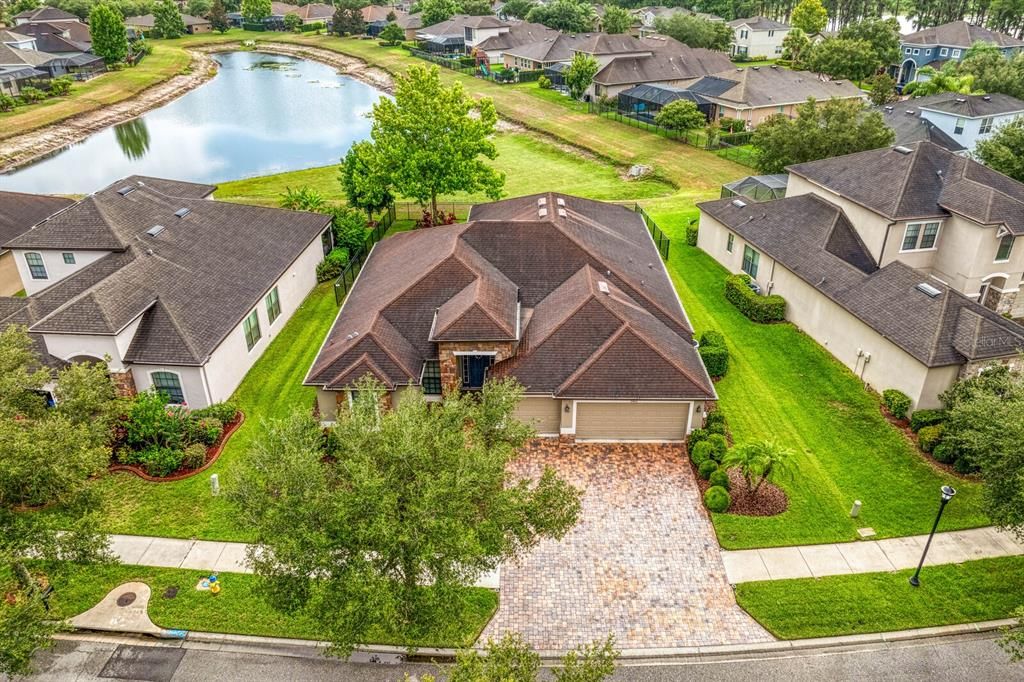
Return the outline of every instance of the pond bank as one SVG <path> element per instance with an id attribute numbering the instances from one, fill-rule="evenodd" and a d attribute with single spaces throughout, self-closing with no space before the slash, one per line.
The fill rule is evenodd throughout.
<path id="1" fill-rule="evenodd" d="M 136 96 L 118 103 L 27 132 L 0 142 L 0 173 L 8 173 L 83 140 L 98 131 L 132 120 L 185 94 L 206 82 L 217 73 L 217 64 L 211 54 L 245 49 L 239 42 L 193 47 L 186 50 L 192 59 L 188 71 L 152 86 Z M 390 92 L 393 84 L 389 74 L 358 59 L 320 48 L 274 43 L 260 43 L 256 51 L 305 59 L 321 63 L 336 69 L 341 73 L 385 92 Z"/>

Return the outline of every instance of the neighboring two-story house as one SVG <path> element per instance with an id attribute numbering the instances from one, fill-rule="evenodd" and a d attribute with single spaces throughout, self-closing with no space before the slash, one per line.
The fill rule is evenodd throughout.
<path id="1" fill-rule="evenodd" d="M 781 57 L 783 50 L 782 44 L 791 27 L 787 24 L 763 17 L 755 17 L 736 19 L 727 23 L 733 30 L 733 38 L 730 48 L 730 53 L 734 56 L 740 56 L 752 58 L 765 58 L 772 59 Z"/>
<path id="2" fill-rule="evenodd" d="M 24 324 L 50 365 L 79 361 L 106 362 L 119 388 L 126 394 L 156 386 L 174 402 L 199 408 L 228 398 L 250 368 L 316 284 L 315 268 L 331 245 L 329 216 L 211 201 L 212 186 L 133 176 L 61 209 L 5 244 L 12 254 L 27 294 L 25 298 L 0 298 L 0 326 Z"/>
<path id="3" fill-rule="evenodd" d="M 921 30 L 903 37 L 901 41 L 901 63 L 894 69 L 898 87 L 917 80 L 920 67 L 929 66 L 938 70 L 949 61 L 960 61 L 971 46 L 979 42 L 995 45 L 1006 56 L 1011 56 L 1024 48 L 1024 40 L 963 21 L 956 21 L 938 26 Z"/>
<path id="4" fill-rule="evenodd" d="M 533 423 L 540 435 L 592 440 L 679 441 L 702 424 L 708 403 L 717 397 L 695 346 L 692 329 L 642 216 L 624 207 L 550 192 L 474 206 L 466 223 L 395 234 L 374 246 L 304 382 L 317 388 L 321 419 L 330 421 L 351 402 L 351 392 L 362 377 L 372 376 L 386 387 L 393 405 L 413 390 L 439 401 L 448 392 L 478 390 L 489 377 L 513 377 L 524 387 L 525 397 L 516 410 L 519 417 Z"/>
<path id="5" fill-rule="evenodd" d="M 1003 317 L 1001 313 L 1024 314 L 1024 299 L 1017 299 L 1024 268 L 1024 250 L 1015 247 L 1016 236 L 1024 235 L 1024 185 L 928 141 L 907 147 L 886 148 L 791 166 L 785 198 L 757 203 L 740 198 L 728 198 L 702 204 L 698 245 L 733 272 L 747 272 L 764 293 L 780 294 L 788 300 L 786 316 L 876 389 L 897 388 L 911 397 L 918 408 L 939 406 L 938 395 L 959 377 L 995 360 L 1014 364 L 1024 345 L 1024 327 Z"/>

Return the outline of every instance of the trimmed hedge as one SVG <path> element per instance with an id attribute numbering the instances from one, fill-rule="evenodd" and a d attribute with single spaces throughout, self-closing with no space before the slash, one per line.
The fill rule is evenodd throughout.
<path id="1" fill-rule="evenodd" d="M 726 345 L 724 335 L 720 332 L 713 330 L 709 330 L 702 333 L 699 339 L 700 346 L 725 347 Z"/>
<path id="2" fill-rule="evenodd" d="M 921 428 L 918 433 L 919 447 L 925 452 L 932 452 L 942 439 L 945 428 L 944 424 L 939 423 Z"/>
<path id="3" fill-rule="evenodd" d="M 709 476 L 709 482 L 711 486 L 721 487 L 728 491 L 730 488 L 731 484 L 726 470 L 720 467 Z"/>
<path id="4" fill-rule="evenodd" d="M 698 236 L 699 231 L 697 225 L 688 225 L 686 228 L 686 243 L 691 246 L 697 246 Z"/>
<path id="5" fill-rule="evenodd" d="M 705 440 L 691 447 L 690 452 L 690 458 L 694 465 L 698 467 L 707 461 L 714 459 L 715 450 L 713 445 Z"/>
<path id="6" fill-rule="evenodd" d="M 938 424 L 944 422 L 946 418 L 946 414 L 945 410 L 939 409 L 924 409 L 913 412 L 910 420 L 910 427 L 912 431 L 917 432 L 924 427 Z"/>
<path id="7" fill-rule="evenodd" d="M 243 30 L 250 31 L 266 31 L 267 29 L 266 25 L 261 22 L 246 22 L 242 24 Z"/>
<path id="8" fill-rule="evenodd" d="M 890 413 L 898 419 L 904 419 L 912 403 L 911 398 L 899 390 L 893 389 L 885 389 L 882 394 L 882 402 Z"/>
<path id="9" fill-rule="evenodd" d="M 931 454 L 936 461 L 946 464 L 952 464 L 957 458 L 957 452 L 950 442 L 939 442 L 934 448 Z"/>
<path id="10" fill-rule="evenodd" d="M 718 462 L 712 459 L 702 461 L 698 467 L 698 473 L 704 480 L 708 480 L 712 474 L 719 470 Z"/>
<path id="11" fill-rule="evenodd" d="M 710 430 L 698 428 L 691 431 L 687 439 L 687 446 L 691 449 L 695 447 L 699 443 L 707 439 L 711 434 Z"/>
<path id="12" fill-rule="evenodd" d="M 725 282 L 725 293 L 726 299 L 738 308 L 747 317 L 753 321 L 763 323 L 781 321 L 785 319 L 785 299 L 779 295 L 762 296 L 753 292 L 748 285 L 752 279 L 746 273 L 728 276 Z"/>
<path id="13" fill-rule="evenodd" d="M 712 450 L 712 458 L 716 461 L 720 462 L 724 456 L 728 448 L 728 444 L 725 435 L 715 433 L 710 435 L 709 435 L 705 442 L 711 446 Z"/>
<path id="14" fill-rule="evenodd" d="M 726 431 L 725 425 L 726 421 L 724 413 L 721 409 L 715 409 L 717 410 L 707 412 L 705 419 L 704 429 L 711 433 L 721 434 L 724 435 Z"/>
<path id="15" fill-rule="evenodd" d="M 304 24 L 300 25 L 298 29 L 300 33 L 309 32 L 319 30 L 326 30 L 326 24 L 322 22 L 315 22 L 310 24 Z"/>
<path id="16" fill-rule="evenodd" d="M 718 513 L 725 513 L 731 504 L 731 498 L 728 492 L 725 488 L 718 486 L 711 486 L 704 494 L 704 502 L 706 506 L 710 511 Z"/>
<path id="17" fill-rule="evenodd" d="M 729 362 L 729 353 L 725 343 L 724 335 L 714 330 L 708 330 L 701 335 L 698 350 L 708 372 L 711 377 L 722 377 L 727 373 Z"/>

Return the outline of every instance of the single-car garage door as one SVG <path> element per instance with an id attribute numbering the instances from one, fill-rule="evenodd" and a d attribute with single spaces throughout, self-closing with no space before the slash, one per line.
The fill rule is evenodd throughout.
<path id="1" fill-rule="evenodd" d="M 576 439 L 623 440 L 681 440 L 685 439 L 690 403 L 619 403 L 577 402 L 576 407 Z"/>
<path id="2" fill-rule="evenodd" d="M 528 397 L 521 400 L 516 410 L 516 415 L 520 420 L 533 426 L 538 434 L 559 434 L 561 419 L 560 414 L 560 401 L 555 399 L 538 397 L 532 398 Z"/>

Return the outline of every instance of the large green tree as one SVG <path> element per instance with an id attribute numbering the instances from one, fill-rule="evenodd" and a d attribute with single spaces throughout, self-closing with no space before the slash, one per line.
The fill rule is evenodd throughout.
<path id="1" fill-rule="evenodd" d="M 791 25 L 802 30 L 809 35 L 813 35 L 824 30 L 828 22 L 828 13 L 821 0 L 800 0 L 793 9 L 790 18 Z"/>
<path id="2" fill-rule="evenodd" d="M 374 145 L 368 141 L 362 141 L 354 144 L 343 159 L 339 178 L 350 206 L 366 211 L 368 218 L 372 219 L 373 213 L 389 205 L 394 199 L 389 183 L 386 170 L 377 158 Z"/>
<path id="3" fill-rule="evenodd" d="M 691 47 L 724 51 L 728 50 L 733 34 L 732 29 L 724 22 L 711 21 L 700 17 L 679 12 L 671 15 L 666 18 L 659 18 L 655 20 L 655 27 L 658 32 L 671 37 Z"/>
<path id="4" fill-rule="evenodd" d="M 405 33 L 402 28 L 392 21 L 384 27 L 378 35 L 379 40 L 386 45 L 396 45 L 402 42 L 405 37 Z"/>
<path id="5" fill-rule="evenodd" d="M 105 3 L 95 4 L 89 14 L 89 25 L 92 43 L 91 49 L 94 54 L 103 58 L 106 63 L 110 64 L 122 62 L 126 59 L 129 49 L 125 25 L 123 17 L 118 10 Z"/>
<path id="6" fill-rule="evenodd" d="M 226 9 L 222 0 L 213 0 L 208 19 L 209 18 L 212 28 L 222 34 L 228 31 L 230 27 L 230 22 L 227 16 Z"/>
<path id="7" fill-rule="evenodd" d="M 957 67 L 957 73 L 962 76 L 973 76 L 973 87 L 987 93 L 1001 93 L 1024 99 L 1024 55 L 1020 54 L 1007 58 L 993 45 L 978 43 L 971 47 L 964 58 Z"/>
<path id="8" fill-rule="evenodd" d="M 259 23 L 271 15 L 272 11 L 272 5 L 271 0 L 241 0 L 240 10 L 245 22 L 250 23 Z"/>
<path id="9" fill-rule="evenodd" d="M 924 78 L 907 84 L 902 93 L 916 97 L 921 97 L 944 92 L 963 94 L 981 94 L 980 90 L 974 84 L 975 78 L 973 74 L 966 73 L 961 74 L 956 64 L 949 62 L 939 71 L 927 65 L 918 70 L 918 76 Z"/>
<path id="10" fill-rule="evenodd" d="M 834 79 L 847 79 L 859 82 L 874 74 L 881 65 L 875 52 L 870 43 L 864 40 L 857 40 L 829 37 L 811 49 L 807 64 L 809 69 L 818 73 L 825 74 Z"/>
<path id="11" fill-rule="evenodd" d="M 500 199 L 505 177 L 482 159 L 496 159 L 497 151 L 492 139 L 497 121 L 497 115 L 492 101 L 488 97 L 473 101 L 458 82 L 446 87 L 441 82 L 438 66 L 414 66 L 395 78 L 394 98 L 381 98 L 373 107 L 371 137 L 378 168 L 396 192 L 424 204 L 429 201 L 433 215 L 437 215 L 437 196 L 458 192 L 481 192 L 493 199 Z"/>
<path id="12" fill-rule="evenodd" d="M 106 559 L 106 538 L 96 531 L 95 501 L 89 493 L 88 480 L 103 471 L 111 458 L 109 444 L 116 403 L 113 386 L 104 365 L 76 364 L 58 372 L 53 392 L 58 404 L 48 410 L 41 393 L 54 379 L 53 372 L 42 366 L 24 327 L 10 326 L 0 333 L 0 565 L 10 578 L 0 578 L 0 589 L 6 597 L 0 600 L 0 676 L 28 673 L 32 652 L 49 643 L 51 636 L 60 626 L 47 619 L 41 577 L 33 572 L 32 560 L 94 561 Z M 31 509 L 59 503 L 66 510 L 59 520 Z M 54 585 L 59 595 L 62 586 Z"/>
<path id="13" fill-rule="evenodd" d="M 564 80 L 569 90 L 571 96 L 575 99 L 580 99 L 592 83 L 599 70 L 599 65 L 595 58 L 585 53 L 576 53 L 564 73 Z"/>
<path id="14" fill-rule="evenodd" d="M 1020 182 L 1024 182 L 1024 118 L 1019 117 L 999 126 L 989 138 L 979 141 L 976 145 L 974 155 L 984 164 Z"/>
<path id="15" fill-rule="evenodd" d="M 603 32 L 610 34 L 622 34 L 627 32 L 633 24 L 635 19 L 631 13 L 625 8 L 613 5 L 607 5 L 604 14 L 601 18 L 602 28 Z"/>
<path id="16" fill-rule="evenodd" d="M 422 19 L 422 24 L 425 28 L 445 21 L 461 11 L 457 0 L 422 0 L 418 3 Z"/>
<path id="17" fill-rule="evenodd" d="M 195 17 L 207 17 L 212 8 L 211 0 L 189 0 L 186 6 L 185 13 Z"/>
<path id="18" fill-rule="evenodd" d="M 501 7 L 501 15 L 506 18 L 525 19 L 531 10 L 538 4 L 532 0 L 510 0 Z"/>
<path id="19" fill-rule="evenodd" d="M 687 130 L 704 127 L 708 122 L 705 116 L 693 101 L 687 100 L 677 100 L 669 103 L 659 110 L 655 117 L 655 124 L 673 130 Z"/>
<path id="20" fill-rule="evenodd" d="M 153 12 L 154 16 L 154 29 L 162 38 L 169 39 L 180 38 L 185 32 L 185 26 L 183 20 L 176 4 L 171 0 L 161 0 L 155 4 Z"/>
<path id="21" fill-rule="evenodd" d="M 839 31 L 838 37 L 842 39 L 869 42 L 877 58 L 877 62 L 879 66 L 894 64 L 899 61 L 901 39 L 898 22 L 895 18 L 883 19 L 872 17 L 848 24 Z"/>
<path id="22" fill-rule="evenodd" d="M 528 21 L 542 24 L 548 27 L 569 33 L 579 33 L 593 30 L 596 19 L 594 8 L 590 3 L 579 0 L 554 0 L 546 4 L 538 5 L 531 9 L 527 16 Z"/>
<path id="23" fill-rule="evenodd" d="M 847 154 L 887 146 L 893 143 L 894 133 L 886 124 L 881 114 L 868 110 L 861 101 L 850 99 L 832 99 L 822 104 L 811 98 L 797 107 L 797 117 L 793 119 L 781 114 L 774 115 L 757 127 L 751 141 L 758 153 L 757 169 L 764 173 L 781 173 L 787 165 Z"/>
<path id="24" fill-rule="evenodd" d="M 782 58 L 790 61 L 794 69 L 803 69 L 805 65 L 805 61 L 810 55 L 813 49 L 813 45 L 809 37 L 801 29 L 793 27 L 783 40 L 782 44 L 783 48 Z"/>
<path id="25" fill-rule="evenodd" d="M 250 556 L 264 591 L 274 605 L 289 610 L 299 610 L 314 618 L 337 653 L 347 653 L 373 629 L 383 627 L 413 638 L 458 620 L 468 606 L 466 589 L 485 572 L 535 546 L 542 538 L 562 536 L 577 522 L 581 494 L 547 468 L 536 482 L 512 478 L 505 468 L 533 431 L 512 416 L 523 390 L 512 382 L 488 382 L 477 396 L 453 394 L 440 403 L 429 403 L 417 392 L 406 393 L 393 409 L 382 409 L 383 388 L 371 379 L 360 381 L 351 408 L 343 409 L 327 438 L 308 410 L 267 426 L 266 434 L 255 442 L 240 470 L 233 494 L 241 520 L 255 531 L 257 542 Z"/>

